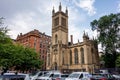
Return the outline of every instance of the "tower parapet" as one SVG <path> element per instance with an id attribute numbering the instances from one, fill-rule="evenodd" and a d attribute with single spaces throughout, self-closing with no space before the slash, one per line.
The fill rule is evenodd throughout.
<path id="1" fill-rule="evenodd" d="M 89 38 L 88 34 L 84 32 L 83 37 L 83 42 L 85 42 L 89 40 Z"/>

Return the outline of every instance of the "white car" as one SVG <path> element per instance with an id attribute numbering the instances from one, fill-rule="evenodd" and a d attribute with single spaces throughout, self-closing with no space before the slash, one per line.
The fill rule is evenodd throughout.
<path id="1" fill-rule="evenodd" d="M 60 77 L 58 76 L 62 74 L 58 71 L 49 71 L 49 72 L 37 78 L 36 80 L 53 80 Z"/>
<path id="2" fill-rule="evenodd" d="M 74 72 L 70 74 L 65 80 L 90 80 L 90 79 L 92 76 L 90 73 L 86 72 Z"/>
<path id="3" fill-rule="evenodd" d="M 28 74 L 30 75 L 30 79 L 33 80 L 35 80 L 39 77 L 49 72 L 45 71 L 39 71 L 34 73 Z"/>
<path id="4" fill-rule="evenodd" d="M 36 80 L 52 80 L 53 74 L 54 73 L 47 73 L 43 75 L 42 76 L 37 78 Z"/>

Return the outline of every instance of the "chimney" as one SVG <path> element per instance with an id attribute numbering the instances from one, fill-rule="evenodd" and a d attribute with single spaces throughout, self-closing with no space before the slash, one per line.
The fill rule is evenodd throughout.
<path id="1" fill-rule="evenodd" d="M 73 35 L 69 36 L 71 37 L 71 44 L 73 44 Z"/>

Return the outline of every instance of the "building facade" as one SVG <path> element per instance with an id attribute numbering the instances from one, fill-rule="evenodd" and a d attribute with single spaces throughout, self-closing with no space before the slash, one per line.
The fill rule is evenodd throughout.
<path id="1" fill-rule="evenodd" d="M 79 42 L 75 44 L 73 44 L 73 37 L 71 34 L 71 42 L 68 42 L 68 12 L 67 8 L 65 12 L 62 11 L 62 7 L 60 3 L 59 7 L 59 9 L 56 13 L 54 9 L 53 8 L 52 15 L 52 40 L 50 45 L 49 46 L 50 48 L 48 49 L 47 58 L 47 64 L 46 66 L 47 70 L 59 70 L 63 72 L 67 72 L 80 71 L 87 71 L 92 73 L 93 71 L 94 73 L 94 70 L 99 68 L 99 61 L 98 48 L 97 44 L 95 40 L 90 40 L 88 35 L 85 32 L 83 35 L 83 42 Z"/>
<path id="2" fill-rule="evenodd" d="M 43 62 L 42 70 L 46 70 L 46 65 L 47 53 L 48 45 L 51 41 L 51 36 L 49 36 L 44 33 L 37 31 L 39 30 L 34 29 L 34 30 L 29 32 L 25 34 L 20 33 L 17 37 L 16 42 L 21 44 L 25 46 L 27 46 L 31 48 L 34 48 L 36 51 L 37 52 L 39 53 L 39 57 L 42 61 L 43 59 L 44 64 Z"/>

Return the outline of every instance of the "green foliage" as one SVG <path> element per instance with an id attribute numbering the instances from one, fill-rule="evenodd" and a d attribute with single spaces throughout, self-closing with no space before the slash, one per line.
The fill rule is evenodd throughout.
<path id="1" fill-rule="evenodd" d="M 2 45 L 0 47 L 0 66 L 1 66 L 9 68 L 14 67 L 16 70 L 20 70 L 25 71 L 29 70 L 33 68 L 40 68 L 40 66 L 42 63 L 38 57 L 38 55 L 36 54 L 39 54 L 35 52 L 35 50 L 25 47 L 24 47 L 21 45 L 6 44 Z"/>
<path id="2" fill-rule="evenodd" d="M 98 37 L 98 41 L 102 46 L 103 50 L 106 55 L 105 57 L 106 57 L 105 63 L 107 64 L 108 62 L 109 64 L 110 65 L 105 67 L 115 67 L 115 63 L 117 56 L 116 54 L 119 52 L 120 48 L 120 14 L 111 14 L 109 15 L 102 16 L 99 20 L 93 20 L 91 23 L 92 30 L 97 30 L 98 34 L 99 33 Z M 108 61 L 110 61 L 110 58 L 112 62 L 115 62 L 111 65 Z M 112 54 L 112 58 L 111 56 Z"/>
<path id="3" fill-rule="evenodd" d="M 3 19 L 5 18 L 0 18 L 0 42 L 1 44 L 12 43 L 12 40 L 10 38 L 7 34 L 8 30 L 9 32 L 8 28 L 3 26 Z"/>
<path id="4" fill-rule="evenodd" d="M 114 63 L 113 59 L 114 61 L 113 54 L 106 54 L 104 55 L 103 56 L 103 61 L 105 62 L 104 66 L 108 68 L 113 68 L 115 66 L 113 65 Z"/>
<path id="5" fill-rule="evenodd" d="M 120 54 L 117 58 L 116 62 L 116 66 L 120 68 Z"/>
<path id="6" fill-rule="evenodd" d="M 27 47 L 24 47 L 20 45 L 16 45 L 16 49 L 15 47 L 16 52 L 15 53 L 12 57 L 13 57 L 13 61 L 11 62 L 15 63 L 13 65 L 17 70 L 21 69 L 23 71 L 28 70 L 32 68 L 40 68 L 41 63 L 40 59 L 39 59 L 37 54 L 39 53 L 34 52 L 36 51 Z"/>

